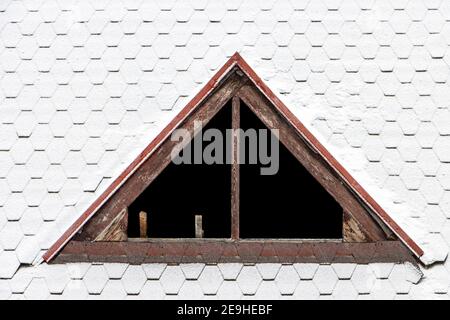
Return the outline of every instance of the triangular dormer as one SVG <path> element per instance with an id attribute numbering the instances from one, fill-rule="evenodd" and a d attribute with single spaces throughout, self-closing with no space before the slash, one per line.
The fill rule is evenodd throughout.
<path id="1" fill-rule="evenodd" d="M 100 261 L 137 263 L 150 262 L 342 262 L 403 261 L 422 256 L 424 252 L 394 221 L 272 92 L 241 57 L 237 52 L 206 85 L 44 255 L 44 261 Z M 178 159 L 184 156 L 184 150 L 192 147 L 199 132 L 195 125 L 202 122 L 202 129 L 214 129 L 223 136 L 223 162 L 212 164 L 174 164 L 173 150 L 181 150 L 179 143 L 172 138 L 175 131 L 182 129 L 192 138 L 183 140 L 183 150 Z M 247 151 L 243 138 L 239 133 L 245 129 L 269 130 L 269 134 L 257 141 L 279 141 L 278 148 L 279 171 L 271 175 L 258 175 L 262 162 L 260 158 L 252 166 L 239 156 Z"/>

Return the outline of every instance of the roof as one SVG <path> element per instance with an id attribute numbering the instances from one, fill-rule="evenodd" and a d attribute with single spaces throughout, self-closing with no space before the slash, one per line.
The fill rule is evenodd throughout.
<path id="1" fill-rule="evenodd" d="M 242 57 L 239 53 L 235 53 L 198 93 L 172 120 L 137 157 L 107 188 L 88 208 L 64 233 L 50 248 L 44 255 L 43 258 L 47 263 L 56 255 L 97 211 L 121 186 L 157 148 L 164 141 L 169 137 L 173 130 L 177 128 L 178 124 L 192 112 L 208 95 L 218 84 L 223 77 L 234 67 L 239 67 L 261 91 L 266 97 L 278 110 L 310 145 L 334 169 L 352 190 L 376 215 L 395 235 L 419 258 L 425 253 L 421 248 L 396 222 L 361 185 L 318 140 L 263 81 Z"/>

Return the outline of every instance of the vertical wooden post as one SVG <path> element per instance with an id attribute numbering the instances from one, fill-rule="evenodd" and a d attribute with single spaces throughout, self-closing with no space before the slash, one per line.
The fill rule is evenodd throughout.
<path id="1" fill-rule="evenodd" d="M 202 219 L 202 215 L 195 215 L 195 237 L 198 238 L 203 238 L 204 234 L 203 227 Z"/>
<path id="2" fill-rule="evenodd" d="M 232 173 L 231 180 L 231 220 L 231 239 L 239 239 L 239 172 L 239 134 L 238 130 L 240 127 L 240 101 L 239 97 L 235 96 L 232 99 L 232 127 L 233 131 L 232 148 Z"/>
<path id="3" fill-rule="evenodd" d="M 139 218 L 140 234 L 140 238 L 147 238 L 147 213 L 143 211 L 142 210 L 139 214 Z"/>

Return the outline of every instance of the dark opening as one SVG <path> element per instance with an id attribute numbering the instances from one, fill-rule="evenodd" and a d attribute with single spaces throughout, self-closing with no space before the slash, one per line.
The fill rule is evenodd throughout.
<path id="1" fill-rule="evenodd" d="M 279 147 L 279 169 L 276 175 L 260 175 L 261 164 L 240 164 L 240 238 L 313 239 L 337 239 L 342 238 L 343 211 L 339 205 L 286 148 L 280 142 Z M 246 106 L 242 103 L 241 110 L 241 128 L 245 130 L 250 128 L 259 129 L 267 129 L 260 119 Z"/>
<path id="2" fill-rule="evenodd" d="M 153 182 L 135 201 L 129 208 L 129 227 L 128 236 L 132 238 L 139 238 L 139 211 L 146 211 L 148 216 L 147 227 L 148 238 L 195 238 L 195 215 L 202 215 L 204 238 L 231 238 L 231 166 L 226 164 L 184 164 L 176 165 L 171 162 Z M 219 129 L 225 138 L 226 129 L 231 128 L 231 106 L 227 105 L 204 127 L 203 131 L 212 128 Z M 193 148 L 193 140 L 186 148 Z M 224 141 L 223 155 L 227 146 Z M 191 152 L 191 163 L 193 163 L 193 152 Z"/>
<path id="3" fill-rule="evenodd" d="M 340 206 L 281 143 L 279 143 L 279 167 L 276 175 L 261 175 L 260 169 L 267 166 L 258 159 L 257 164 L 248 164 L 249 145 L 245 144 L 247 161 L 240 165 L 240 239 L 342 239 L 343 212 Z M 231 238 L 231 164 L 185 164 L 177 165 L 170 163 L 145 191 L 141 194 L 129 208 L 129 224 L 128 237 L 133 238 L 139 237 L 139 212 L 144 211 L 148 214 L 147 229 L 147 238 L 195 238 L 195 215 L 202 215 L 204 238 Z M 219 129 L 223 137 L 227 135 L 226 130 L 232 128 L 231 101 L 204 127 L 203 132 L 211 128 Z M 247 106 L 241 103 L 241 127 L 244 131 L 250 129 L 268 129 Z M 270 142 L 270 135 L 267 136 L 268 155 L 273 157 Z M 193 141 L 186 146 L 191 150 L 191 163 L 194 163 L 193 148 Z M 224 156 L 227 148 L 231 148 L 230 144 L 226 144 L 224 140 Z M 204 141 L 203 150 L 208 143 Z"/>

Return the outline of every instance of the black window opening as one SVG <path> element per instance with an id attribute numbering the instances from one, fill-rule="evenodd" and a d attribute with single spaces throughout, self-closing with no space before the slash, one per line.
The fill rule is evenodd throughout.
<path id="1" fill-rule="evenodd" d="M 203 231 L 202 238 L 231 238 L 231 164 L 194 164 L 193 139 L 185 148 L 191 148 L 191 164 L 175 164 L 171 162 L 152 183 L 135 201 L 129 208 L 129 224 L 128 235 L 131 239 L 140 237 L 139 212 L 147 212 L 147 237 L 152 238 L 196 238 L 196 217 L 201 216 L 201 223 Z M 226 130 L 231 128 L 231 102 L 219 111 L 203 129 L 203 132 L 211 128 L 219 129 L 225 138 Z M 224 144 L 224 148 L 232 146 Z"/>
<path id="2" fill-rule="evenodd" d="M 342 239 L 343 210 L 340 206 L 281 143 L 279 143 L 279 163 L 278 172 L 274 175 L 261 175 L 260 169 L 267 166 L 259 161 L 255 164 L 240 164 L 239 233 L 240 239 Z M 185 164 L 177 165 L 170 163 L 143 193 L 129 207 L 128 238 L 140 238 L 140 223 L 139 216 L 141 212 L 146 212 L 147 238 L 198 238 L 198 217 L 201 217 L 202 238 L 218 238 L 231 239 L 231 164 Z M 204 127 L 203 132 L 210 128 L 219 129 L 225 138 L 226 129 L 230 129 L 232 122 L 231 101 Z M 267 129 L 261 120 L 241 101 L 240 114 L 240 126 L 243 130 L 252 129 Z M 245 150 L 248 155 L 249 144 L 245 144 Z M 192 142 L 186 147 L 192 148 Z M 223 148 L 232 148 L 229 144 Z"/>
<path id="3" fill-rule="evenodd" d="M 279 167 L 276 175 L 260 175 L 261 162 L 255 165 L 245 163 L 240 165 L 240 238 L 273 239 L 342 239 L 343 212 L 340 206 L 316 180 L 287 149 L 283 144 L 279 142 Z M 240 112 L 240 126 L 243 130 L 250 129 L 267 129 L 260 119 L 246 106 L 242 105 Z M 267 135 L 267 145 L 272 146 L 269 142 L 271 136 Z"/>

